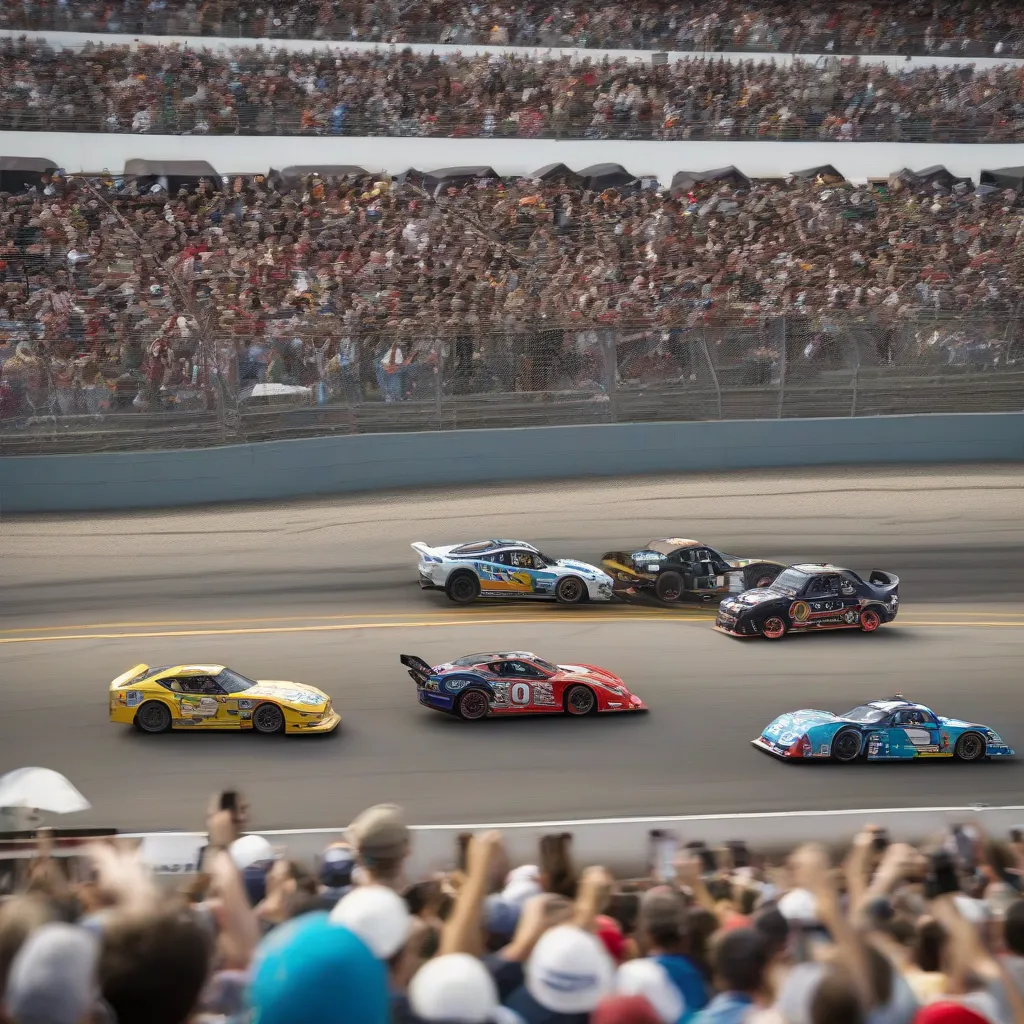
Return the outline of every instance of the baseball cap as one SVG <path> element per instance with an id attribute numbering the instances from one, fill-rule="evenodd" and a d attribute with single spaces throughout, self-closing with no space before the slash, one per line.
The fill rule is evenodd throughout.
<path id="1" fill-rule="evenodd" d="M 434 1024 L 501 1024 L 519 1019 L 515 1014 L 500 1006 L 498 989 L 490 972 L 480 959 L 468 954 L 456 953 L 441 956 L 429 961 L 418 970 L 409 985 L 408 994 L 410 1008 L 417 1020 Z"/>
<path id="2" fill-rule="evenodd" d="M 647 999 L 637 995 L 617 995 L 604 998 L 590 1015 L 590 1024 L 661 1024 L 661 1020 Z"/>
<path id="3" fill-rule="evenodd" d="M 485 899 L 482 914 L 484 931 L 489 934 L 502 938 L 509 938 L 513 936 L 518 924 L 520 913 L 519 906 L 511 903 L 503 898 L 502 894 L 492 894 Z"/>
<path id="4" fill-rule="evenodd" d="M 252 970 L 250 1000 L 255 1018 L 262 1024 L 347 1024 L 356 1020 L 363 1024 L 390 1024 L 390 1004 L 386 968 L 361 938 L 346 927 L 333 923 L 326 912 L 315 912 L 303 915 L 273 930 L 258 948 Z"/>
<path id="5" fill-rule="evenodd" d="M 257 835 L 243 835 L 229 846 L 228 851 L 238 870 L 242 872 L 249 868 L 274 860 L 275 856 L 273 849 L 268 841 L 264 837 Z"/>
<path id="6" fill-rule="evenodd" d="M 809 926 L 817 924 L 818 918 L 816 901 L 814 895 L 806 889 L 793 889 L 782 896 L 779 900 L 777 906 L 779 911 L 787 921 Z"/>
<path id="7" fill-rule="evenodd" d="M 604 996 L 611 992 L 614 979 L 614 964 L 600 940 L 592 934 L 574 925 L 562 925 L 549 930 L 539 939 L 526 963 L 525 984 L 508 999 L 506 1005 L 529 1021 L 557 1020 L 559 1015 L 587 1015 Z"/>
<path id="8" fill-rule="evenodd" d="M 13 1024 L 78 1024 L 87 1016 L 99 997 L 99 989 L 96 972 L 100 944 L 96 935 L 90 931 L 64 923 L 49 923 L 41 926 L 29 934 L 11 964 L 4 997 L 5 1008 Z"/>
<path id="9" fill-rule="evenodd" d="M 411 924 L 411 918 L 406 901 L 393 890 L 385 886 L 372 885 L 357 887 L 340 899 L 330 914 L 330 919 L 333 923 L 345 926 L 359 936 L 380 959 L 388 960 L 399 951 L 407 939 Z"/>
<path id="10" fill-rule="evenodd" d="M 914 1018 L 914 1024 L 993 1024 L 988 1018 L 974 1009 L 959 1002 L 953 1001 L 939 1001 L 927 1005 L 919 1010 Z"/>
<path id="11" fill-rule="evenodd" d="M 349 844 L 333 844 L 325 850 L 321 858 L 319 872 L 319 880 L 322 885 L 332 889 L 345 887 L 352 884 L 352 875 L 356 860 L 355 852 Z"/>
<path id="12" fill-rule="evenodd" d="M 680 992 L 663 966 L 653 959 L 644 958 L 626 962 L 618 968 L 615 984 L 616 991 L 622 995 L 644 997 L 654 1009 L 661 1024 L 675 1024 L 686 1010 L 685 1003 Z"/>
<path id="13" fill-rule="evenodd" d="M 685 930 L 685 907 L 679 895 L 674 891 L 665 887 L 659 887 L 646 892 L 641 899 L 639 911 L 639 925 L 642 930 L 662 932 L 672 931 L 681 936 Z"/>
<path id="14" fill-rule="evenodd" d="M 372 807 L 363 812 L 349 825 L 346 835 L 352 846 L 357 850 L 360 857 L 370 860 L 377 859 L 390 859 L 402 856 L 406 851 L 409 840 L 409 831 L 403 820 L 400 808 L 395 805 L 381 804 Z"/>

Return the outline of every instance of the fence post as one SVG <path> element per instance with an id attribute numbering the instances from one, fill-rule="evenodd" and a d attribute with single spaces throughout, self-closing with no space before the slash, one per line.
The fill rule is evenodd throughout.
<path id="1" fill-rule="evenodd" d="M 859 383 L 859 371 L 861 362 L 860 357 L 860 335 L 859 332 L 853 336 L 853 356 L 854 362 L 852 382 L 851 410 L 850 417 L 856 417 L 858 413 Z"/>
<path id="2" fill-rule="evenodd" d="M 717 418 L 720 422 L 723 417 L 722 393 L 720 383 L 715 365 L 708 346 L 707 339 L 706 330 L 701 327 L 700 336 L 700 346 L 706 360 L 710 372 L 716 395 L 717 414 Z"/>
<path id="3" fill-rule="evenodd" d="M 434 368 L 435 378 L 435 408 L 437 420 L 437 430 L 444 430 L 443 415 L 443 379 L 444 345 L 441 337 L 435 337 L 434 344 L 435 364 Z"/>
<path id="4" fill-rule="evenodd" d="M 787 362 L 786 350 L 787 344 L 786 318 L 781 316 L 776 319 L 780 326 L 781 335 L 780 348 L 779 373 L 780 377 L 779 386 L 779 393 L 777 413 L 777 418 L 783 418 L 783 410 L 784 406 Z"/>

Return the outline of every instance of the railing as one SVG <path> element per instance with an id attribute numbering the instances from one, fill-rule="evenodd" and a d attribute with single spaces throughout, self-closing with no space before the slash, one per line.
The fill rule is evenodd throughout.
<path id="1" fill-rule="evenodd" d="M 320 435 L 617 422 L 871 416 L 884 414 L 1018 411 L 1024 408 L 1024 315 L 966 319 L 920 314 L 915 320 L 886 323 L 836 314 L 825 316 L 778 316 L 744 321 L 728 318 L 675 328 L 568 330 L 548 324 L 522 324 L 515 332 L 463 332 L 428 338 L 407 328 L 372 336 L 324 337 L 317 325 L 289 327 L 287 344 L 219 336 L 204 337 L 191 380 L 182 380 L 170 363 L 162 378 L 148 367 L 125 374 L 102 366 L 99 379 L 57 383 L 41 362 L 33 373 L 7 378 L 0 396 L 0 455 L 180 448 Z"/>
<path id="2" fill-rule="evenodd" d="M 336 124 L 329 109 L 309 119 L 299 109 L 277 109 L 270 120 L 251 112 L 227 109 L 200 111 L 193 105 L 162 109 L 137 129 L 129 119 L 115 121 L 98 113 L 44 113 L 10 104 L 0 107 L 0 131 L 63 132 L 97 134 L 203 135 L 337 137 L 521 138 L 566 140 L 667 141 L 781 141 L 875 143 L 1003 144 L 1024 142 L 1024 117 L 993 115 L 990 124 L 981 125 L 948 115 L 933 118 L 910 116 L 882 121 L 869 117 L 853 124 L 840 117 L 844 105 L 839 103 L 835 119 L 808 113 L 804 124 L 781 124 L 772 119 L 738 117 L 726 110 L 727 122 L 666 120 L 662 112 L 646 121 L 627 114 L 595 123 L 593 115 L 581 118 L 546 114 L 523 106 L 522 117 L 489 123 L 481 114 L 436 114 L 427 123 L 398 117 L 383 119 L 349 111 Z"/>
<path id="3" fill-rule="evenodd" d="M 1024 55 L 1024 34 L 1012 5 L 1006 6 L 999 22 L 993 25 L 991 5 L 984 5 L 989 23 L 976 31 L 955 18 L 956 29 L 947 36 L 944 24 L 910 17 L 886 17 L 873 24 L 862 24 L 863 3 L 833 5 L 840 17 L 836 29 L 808 30 L 805 9 L 795 10 L 787 23 L 773 17 L 770 24 L 749 15 L 759 12 L 756 4 L 745 5 L 734 19 L 724 12 L 714 27 L 704 30 L 705 11 L 697 11 L 692 29 L 681 16 L 672 30 L 665 24 L 634 32 L 598 28 L 571 34 L 509 27 L 502 41 L 510 45 L 550 48 L 634 49 L 648 51 L 869 54 L 987 56 L 1014 57 Z M 114 4 L 75 0 L 62 8 L 55 5 L 25 5 L 8 0 L 0 9 L 0 28 L 121 34 L 184 35 L 229 38 L 340 40 L 367 38 L 367 20 L 342 13 L 325 21 L 319 17 L 322 4 L 304 5 L 316 14 L 312 15 L 297 4 L 284 18 L 264 18 L 258 8 L 243 3 L 219 16 L 167 10 L 119 12 Z M 497 42 L 489 27 L 478 30 L 460 25 L 458 15 L 446 21 L 421 19 L 415 5 L 406 4 L 390 19 L 384 5 L 376 5 L 371 39 L 399 42 L 485 45 Z"/>

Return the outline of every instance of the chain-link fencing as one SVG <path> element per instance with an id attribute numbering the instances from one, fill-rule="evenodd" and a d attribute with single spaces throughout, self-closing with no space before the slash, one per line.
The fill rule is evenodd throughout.
<path id="1" fill-rule="evenodd" d="M 173 268 L 191 313 L 180 325 L 192 358 L 179 360 L 173 343 L 148 359 L 143 370 L 100 364 L 91 380 L 62 378 L 60 370 L 39 364 L 31 377 L 5 373 L 0 381 L 0 454 L 76 452 L 170 448 L 336 434 L 623 422 L 864 416 L 904 413 L 1015 411 L 1024 407 L 1024 313 L 973 319 L 933 313 L 906 320 L 882 321 L 843 313 L 747 317 L 718 315 L 684 325 L 571 328 L 543 321 L 497 332 L 469 322 L 456 329 L 425 333 L 411 323 L 356 330 L 334 315 L 274 322 L 260 335 L 226 332 L 189 288 L 188 268 Z"/>

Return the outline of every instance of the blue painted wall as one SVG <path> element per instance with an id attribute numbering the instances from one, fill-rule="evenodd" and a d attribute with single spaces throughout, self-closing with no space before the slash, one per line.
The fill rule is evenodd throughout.
<path id="1" fill-rule="evenodd" d="M 998 461 L 1024 461 L 1024 412 L 795 420 L 618 424 L 330 437 L 189 450 L 0 458 L 0 513 L 129 509 L 271 499 L 415 486 L 650 473 L 852 464 Z"/>

